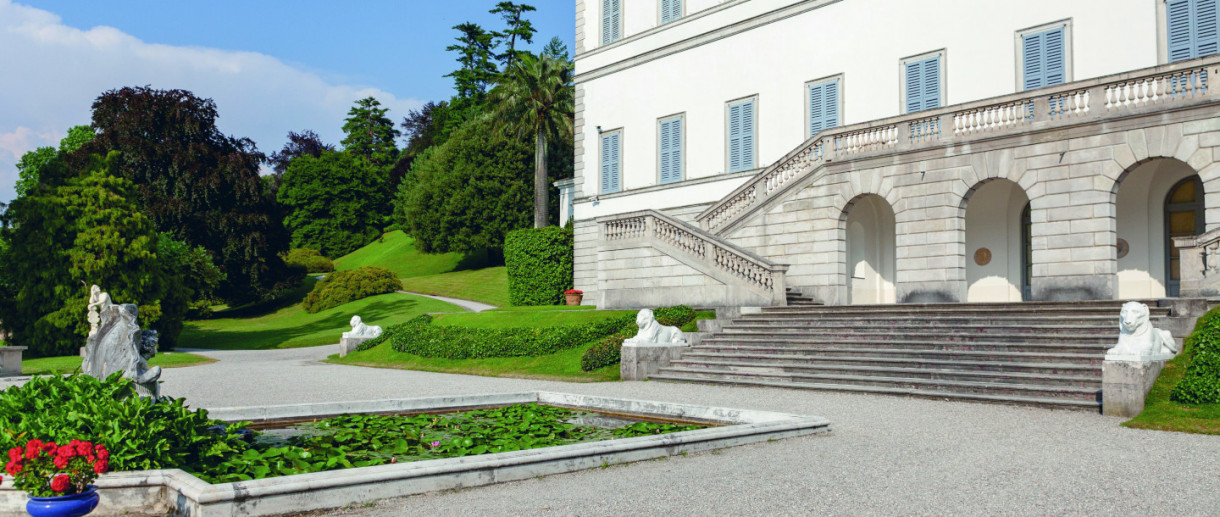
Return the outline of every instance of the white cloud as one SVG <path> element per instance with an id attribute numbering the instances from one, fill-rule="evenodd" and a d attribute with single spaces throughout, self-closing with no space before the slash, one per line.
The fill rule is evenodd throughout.
<path id="1" fill-rule="evenodd" d="M 378 89 L 329 82 L 318 75 L 287 64 L 265 54 L 147 43 L 112 27 L 96 27 L 84 30 L 64 25 L 57 14 L 0 0 L 0 201 L 12 199 L 17 175 L 14 165 L 23 153 L 38 146 L 55 145 L 71 126 L 90 123 L 90 105 L 102 92 L 120 87 L 149 85 L 159 89 L 184 89 L 216 102 L 219 112 L 218 126 L 223 133 L 253 139 L 266 154 L 281 148 L 288 130 L 313 129 L 328 143 L 337 144 L 342 137 L 341 126 L 348 110 L 359 97 L 375 96 L 396 121 L 423 102 L 408 98 L 402 99 Z"/>

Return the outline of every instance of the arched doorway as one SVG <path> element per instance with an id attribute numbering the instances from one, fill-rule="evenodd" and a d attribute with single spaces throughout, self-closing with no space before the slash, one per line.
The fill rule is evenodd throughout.
<path id="1" fill-rule="evenodd" d="M 1186 163 L 1170 158 L 1155 158 L 1136 165 L 1122 176 L 1116 192 L 1116 252 L 1118 275 L 1119 299 L 1157 298 L 1178 295 L 1180 273 L 1178 250 L 1172 245 L 1171 236 L 1197 235 L 1204 231 L 1203 191 L 1201 182 L 1195 171 Z"/>
<path id="2" fill-rule="evenodd" d="M 895 214 L 889 204 L 879 196 L 870 194 L 859 197 L 846 208 L 847 271 L 848 303 L 855 304 L 895 303 L 896 299 L 895 283 Z"/>
<path id="3" fill-rule="evenodd" d="M 1010 302 L 1024 300 L 1028 282 L 1029 234 L 1027 225 L 1029 200 L 1023 189 L 1014 182 L 1004 179 L 997 179 L 977 185 L 967 199 L 965 214 L 967 302 Z"/>

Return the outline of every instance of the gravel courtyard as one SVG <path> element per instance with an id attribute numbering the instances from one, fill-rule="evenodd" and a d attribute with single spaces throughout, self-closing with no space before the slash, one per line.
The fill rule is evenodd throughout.
<path id="1" fill-rule="evenodd" d="M 337 351 L 337 346 L 266 351 L 198 351 L 220 361 L 203 366 L 165 370 L 163 394 L 186 397 L 194 407 L 217 407 L 392 398 L 531 390 L 548 390 L 759 409 L 824 416 L 832 422 L 832 433 L 495 485 L 381 501 L 371 505 L 309 515 L 660 515 L 785 515 L 789 514 L 880 515 L 1220 515 L 1220 437 L 1136 430 L 1119 427 L 1120 419 L 1084 412 L 839 393 L 640 382 L 583 384 L 428 373 L 325 364 L 317 361 Z"/>

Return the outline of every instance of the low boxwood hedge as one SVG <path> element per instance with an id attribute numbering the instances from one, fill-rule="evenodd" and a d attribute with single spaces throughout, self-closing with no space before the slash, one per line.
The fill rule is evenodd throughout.
<path id="1" fill-rule="evenodd" d="M 537 229 L 520 229 L 508 233 L 505 240 L 504 255 L 507 272 L 510 303 L 515 306 L 542 305 L 556 305 L 564 302 L 563 292 L 572 287 L 573 275 L 573 231 L 569 228 L 551 226 Z"/>
<path id="2" fill-rule="evenodd" d="M 615 334 L 607 336 L 588 349 L 582 357 L 581 362 L 581 370 L 588 371 L 620 363 L 621 358 L 621 349 L 623 341 L 634 336 L 638 332 L 638 328 L 633 317 L 628 325 Z M 654 316 L 658 323 L 668 326 L 682 327 L 696 318 L 696 312 L 688 306 L 675 306 L 671 307 L 654 309 Z"/>
<path id="3" fill-rule="evenodd" d="M 393 272 L 383 268 L 371 266 L 366 266 L 357 269 L 334 272 L 318 282 L 302 303 L 307 312 L 315 313 L 371 296 L 403 290 L 402 283 Z"/>
<path id="4" fill-rule="evenodd" d="M 1200 317 L 1192 334 L 1185 339 L 1183 354 L 1189 354 L 1189 364 L 1183 377 L 1170 393 L 1170 399 L 1176 402 L 1191 404 L 1207 404 L 1220 402 L 1220 308 L 1216 308 Z"/>

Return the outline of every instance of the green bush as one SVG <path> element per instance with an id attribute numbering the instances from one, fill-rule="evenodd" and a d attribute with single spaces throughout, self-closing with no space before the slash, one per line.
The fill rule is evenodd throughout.
<path id="1" fill-rule="evenodd" d="M 1183 354 L 1189 354 L 1189 364 L 1181 381 L 1175 386 L 1170 395 L 1170 399 L 1176 402 L 1191 404 L 1201 404 L 1220 403 L 1220 307 L 1208 312 L 1197 321 L 1194 331 L 1184 340 Z"/>
<path id="2" fill-rule="evenodd" d="M 528 357 L 545 355 L 576 347 L 620 330 L 630 323 L 630 315 L 586 324 L 548 327 L 529 327 L 498 329 L 489 329 L 453 326 L 431 325 L 431 315 L 422 315 L 400 325 L 388 328 L 380 339 L 388 342 L 395 351 L 426 357 L 452 359 L 464 359 L 498 357 Z"/>
<path id="3" fill-rule="evenodd" d="M 333 261 L 315 250 L 307 248 L 297 248 L 288 251 L 284 258 L 285 263 L 291 267 L 296 267 L 304 269 L 308 274 L 328 273 L 333 272 L 335 268 Z"/>
<path id="4" fill-rule="evenodd" d="M 581 368 L 585 371 L 590 371 L 619 363 L 621 358 L 621 347 L 624 340 L 632 337 L 639 331 L 633 316 L 629 324 L 616 333 L 601 340 L 587 350 L 581 359 Z M 688 306 L 675 306 L 671 307 L 653 309 L 654 315 L 658 323 L 668 326 L 682 327 L 696 318 L 696 312 Z"/>
<path id="5" fill-rule="evenodd" d="M 307 312 L 314 313 L 371 296 L 403 290 L 401 282 L 390 270 L 373 266 L 366 266 L 357 269 L 334 272 L 318 282 L 302 303 Z"/>
<path id="6" fill-rule="evenodd" d="M 556 305 L 564 302 L 563 292 L 572 287 L 573 269 L 573 233 L 571 229 L 560 227 L 543 227 L 545 228 L 515 230 L 506 235 L 504 253 L 507 270 L 510 303 L 515 306 L 530 305 Z"/>

